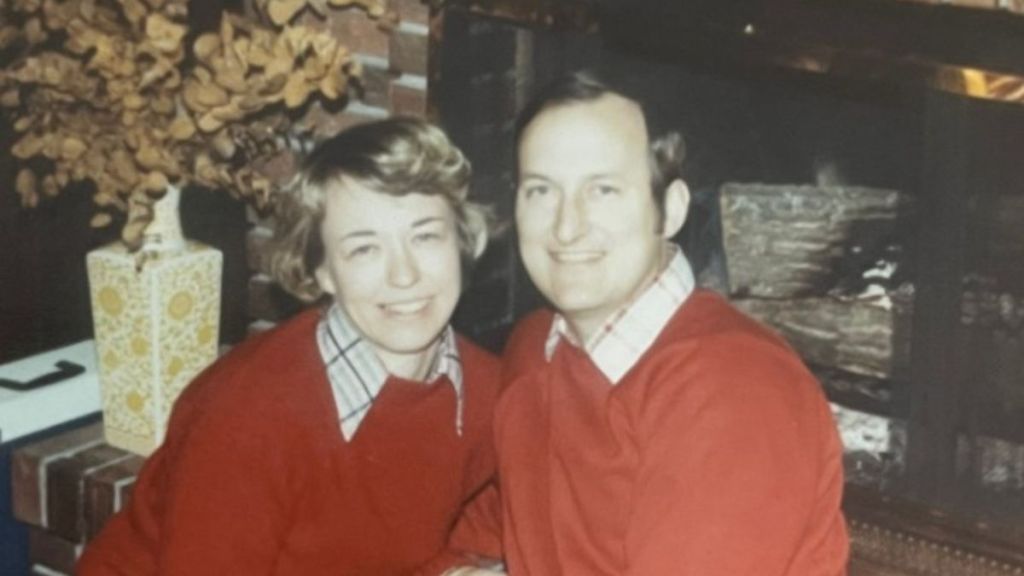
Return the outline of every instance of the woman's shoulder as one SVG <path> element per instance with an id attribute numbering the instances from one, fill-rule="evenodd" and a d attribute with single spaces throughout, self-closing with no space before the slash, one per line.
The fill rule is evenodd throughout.
<path id="1" fill-rule="evenodd" d="M 315 309 L 303 312 L 272 329 L 250 337 L 233 348 L 197 376 L 188 386 L 176 402 L 174 410 L 176 419 L 194 420 L 211 415 L 221 421 L 229 422 L 235 413 L 243 419 L 254 413 L 265 415 L 274 414 L 284 417 L 287 411 L 301 410 L 302 405 L 317 401 L 316 388 L 323 379 L 323 366 L 316 343 L 315 328 L 319 314 Z"/>

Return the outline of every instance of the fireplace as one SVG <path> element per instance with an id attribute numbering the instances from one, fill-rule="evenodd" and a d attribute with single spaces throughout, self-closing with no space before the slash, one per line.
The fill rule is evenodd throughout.
<path id="1" fill-rule="evenodd" d="M 687 178 L 694 196 L 690 220 L 678 238 L 704 285 L 718 291 L 786 336 L 824 384 L 846 441 L 848 486 L 915 505 L 1020 545 L 1024 540 L 1024 182 L 1020 175 L 1024 135 L 1024 21 L 1020 4 L 993 2 L 989 10 L 900 1 L 734 2 L 452 2 L 444 13 L 434 96 L 444 124 L 475 163 L 477 193 L 510 219 L 514 186 L 512 134 L 514 114 L 533 88 L 564 71 L 587 67 L 626 84 L 650 104 L 653 133 L 680 129 L 688 143 Z M 491 250 L 460 310 L 457 323 L 477 338 L 498 348 L 514 320 L 542 302 L 518 263 L 511 234 Z"/>

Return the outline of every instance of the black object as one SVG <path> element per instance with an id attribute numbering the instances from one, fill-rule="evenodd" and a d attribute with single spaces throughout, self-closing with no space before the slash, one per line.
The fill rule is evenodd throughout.
<path id="1" fill-rule="evenodd" d="M 8 389 L 21 392 L 31 390 L 59 382 L 79 375 L 85 372 L 85 367 L 76 363 L 64 360 L 55 362 L 56 370 L 39 376 L 31 380 L 25 382 L 21 382 L 4 378 L 0 378 L 0 388 Z"/>

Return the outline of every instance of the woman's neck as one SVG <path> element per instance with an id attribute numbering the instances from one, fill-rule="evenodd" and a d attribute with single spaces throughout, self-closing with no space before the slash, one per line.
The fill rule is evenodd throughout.
<path id="1" fill-rule="evenodd" d="M 419 381 L 425 381 L 435 360 L 437 350 L 439 343 L 436 341 L 424 350 L 408 353 L 398 353 L 376 350 L 377 355 L 389 374 L 408 380 Z"/>

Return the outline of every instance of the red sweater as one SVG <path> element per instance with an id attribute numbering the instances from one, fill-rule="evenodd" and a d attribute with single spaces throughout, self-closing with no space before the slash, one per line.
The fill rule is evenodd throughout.
<path id="1" fill-rule="evenodd" d="M 553 318 L 549 311 L 537 312 L 520 323 L 506 350 L 505 361 L 510 380 L 495 417 L 507 567 L 513 576 L 599 575 L 674 576 L 833 576 L 845 573 L 848 545 L 840 504 L 843 481 L 840 444 L 830 411 L 817 382 L 780 338 L 739 313 L 716 295 L 698 290 L 677 312 L 652 346 L 616 386 L 612 386 L 582 351 L 562 341 L 549 364 L 543 360 L 543 345 Z"/>
<path id="2" fill-rule="evenodd" d="M 459 338 L 465 383 L 463 436 L 456 432 L 456 400 L 452 385 L 443 381 L 430 386 L 391 377 L 350 443 L 341 437 L 335 405 L 314 336 L 319 313 L 310 310 L 271 332 L 246 341 L 199 376 L 176 402 L 166 441 L 146 463 L 133 490 L 131 502 L 87 548 L 79 566 L 79 576 L 115 575 L 274 575 L 331 576 L 407 574 L 432 559 L 432 572 L 453 559 L 445 552 L 446 538 L 464 502 L 492 477 L 494 464 L 490 422 L 496 394 L 497 362 L 492 356 Z"/>

